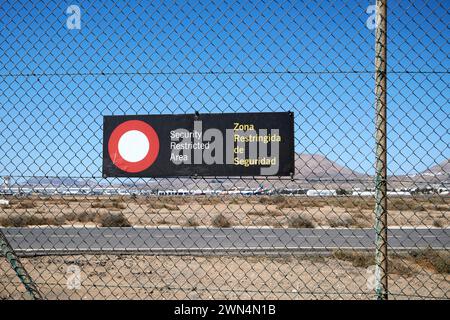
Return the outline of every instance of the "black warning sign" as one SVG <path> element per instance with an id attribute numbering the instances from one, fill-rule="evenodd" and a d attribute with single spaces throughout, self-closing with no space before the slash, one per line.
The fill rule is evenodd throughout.
<path id="1" fill-rule="evenodd" d="M 193 176 L 288 176 L 294 173 L 294 114 L 290 112 L 264 112 L 258 113 L 198 114 L 168 115 L 138 115 L 104 116 L 103 147 L 103 177 L 170 177 Z"/>

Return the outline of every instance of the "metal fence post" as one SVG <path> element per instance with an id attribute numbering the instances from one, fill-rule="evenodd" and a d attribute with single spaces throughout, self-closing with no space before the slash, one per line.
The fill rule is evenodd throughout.
<path id="1" fill-rule="evenodd" d="M 387 75 L 386 71 L 387 61 L 387 0 L 376 0 L 376 20 L 377 24 L 376 33 L 375 58 L 375 67 L 376 71 L 375 76 L 376 114 L 376 169 L 375 218 L 376 240 L 376 251 L 375 255 L 376 263 L 375 273 L 376 281 L 376 287 L 375 287 L 377 299 L 383 300 L 388 298 L 388 272 L 387 268 L 388 264 L 387 247 L 387 138 L 386 121 L 387 97 L 386 93 L 387 87 Z"/>
<path id="2" fill-rule="evenodd" d="M 5 256 L 7 260 L 24 286 L 31 298 L 35 300 L 41 300 L 42 297 L 37 288 L 33 280 L 27 272 L 12 248 L 1 230 L 0 231 L 0 253 Z"/>

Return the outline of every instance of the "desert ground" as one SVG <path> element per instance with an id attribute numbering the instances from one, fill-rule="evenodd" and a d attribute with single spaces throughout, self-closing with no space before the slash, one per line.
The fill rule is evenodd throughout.
<path id="1" fill-rule="evenodd" d="M 25 256 L 20 259 L 46 299 L 99 299 L 128 298 L 151 299 L 330 299 L 374 299 L 373 280 L 374 252 L 336 251 L 327 254 L 245 255 L 102 255 L 62 255 Z M 95 226 L 156 226 L 163 225 L 232 227 L 239 226 L 310 227 L 347 227 L 351 228 L 372 227 L 374 199 L 353 197 L 328 197 L 322 198 L 275 196 L 251 196 L 247 197 L 219 196 L 108 197 L 102 196 L 32 196 L 19 198 L 9 197 L 9 205 L 0 207 L 0 226 L 60 225 Z M 390 299 L 423 298 L 450 298 L 450 256 L 448 250 L 422 250 L 414 252 L 392 252 L 389 262 Z M 389 225 L 440 227 L 448 227 L 450 219 L 450 199 L 442 197 L 427 197 L 389 198 Z M 0 299 L 24 299 L 28 298 L 7 260 L 3 256 L 0 260 Z M 69 288 L 66 283 L 70 277 L 68 269 L 76 265 L 81 270 L 81 286 L 77 289 Z"/>
<path id="2" fill-rule="evenodd" d="M 157 226 L 161 225 L 230 227 L 237 226 L 308 227 L 343 227 L 358 228 L 373 227 L 373 217 L 374 199 L 369 197 L 338 197 L 238 196 L 151 196 L 144 197 L 104 196 L 31 196 L 29 197 L 8 197 L 9 205 L 0 207 L 0 226 L 59 225 L 137 226 Z M 388 202 L 389 214 L 387 223 L 391 226 L 407 226 L 448 227 L 450 223 L 450 196 L 416 196 L 406 197 L 390 198 Z"/>
<path id="3" fill-rule="evenodd" d="M 24 265 L 34 279 L 39 290 L 46 299 L 111 299 L 115 298 L 156 299 L 283 299 L 373 299 L 373 254 L 360 252 L 349 252 L 337 251 L 328 256 L 301 255 L 271 256 L 163 256 L 141 255 L 89 255 L 67 256 L 42 256 L 22 258 Z M 450 298 L 449 252 L 419 251 L 390 257 L 389 266 L 390 299 L 439 298 Z M 0 264 L 2 275 L 0 282 L 0 299 L 28 299 L 22 286 L 5 259 L 0 259 Z M 80 269 L 80 286 L 74 286 L 73 282 L 68 283 L 72 274 L 68 268 L 75 265 Z"/>

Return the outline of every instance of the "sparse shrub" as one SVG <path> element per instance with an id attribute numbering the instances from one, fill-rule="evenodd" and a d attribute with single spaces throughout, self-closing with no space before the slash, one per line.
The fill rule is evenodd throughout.
<path id="1" fill-rule="evenodd" d="M 122 210 L 127 208 L 127 207 L 126 203 L 120 202 L 115 202 L 114 204 L 115 208 L 119 209 L 123 209 Z"/>
<path id="2" fill-rule="evenodd" d="M 314 224 L 309 220 L 305 217 L 301 215 L 297 215 L 296 217 L 293 217 L 289 219 L 288 223 L 289 227 L 294 228 L 314 228 Z"/>
<path id="3" fill-rule="evenodd" d="M 23 200 L 25 201 L 22 201 L 18 204 L 17 208 L 24 209 L 30 209 L 35 207 L 35 203 L 33 201 L 27 200 Z"/>
<path id="4" fill-rule="evenodd" d="M 438 228 L 442 228 L 443 227 L 443 223 L 439 220 L 438 219 L 434 219 L 433 222 L 433 226 Z"/>
<path id="5" fill-rule="evenodd" d="M 9 216 L 0 218 L 0 224 L 5 227 L 21 227 L 39 225 L 56 225 L 58 223 L 54 217 L 48 217 L 33 215 L 28 215 L 30 214 L 24 215 L 14 214 Z"/>
<path id="6" fill-rule="evenodd" d="M 66 218 L 64 214 L 60 214 L 56 216 L 54 222 L 55 220 L 55 225 L 61 225 L 65 224 L 66 220 Z"/>
<path id="7" fill-rule="evenodd" d="M 277 195 L 275 196 L 261 196 L 257 198 L 257 202 L 261 204 L 272 204 L 280 206 L 289 200 L 284 196 L 282 195 Z"/>
<path id="8" fill-rule="evenodd" d="M 77 217 L 77 215 L 73 210 L 64 214 L 66 220 L 69 221 L 75 221 Z"/>
<path id="9" fill-rule="evenodd" d="M 305 199 L 302 199 L 301 204 L 305 207 L 318 207 L 320 208 L 326 205 L 325 201 L 319 198 L 309 198 Z M 328 204 L 331 205 L 333 204 Z"/>
<path id="10" fill-rule="evenodd" d="M 89 222 L 93 222 L 96 218 L 97 215 L 96 212 L 91 211 L 87 210 L 82 212 L 77 215 L 76 220 L 83 223 Z"/>
<path id="11" fill-rule="evenodd" d="M 330 226 L 334 228 L 342 227 L 346 227 L 347 228 L 353 225 L 354 223 L 354 221 L 352 217 L 348 214 L 342 214 L 344 215 L 332 217 L 329 221 Z"/>
<path id="12" fill-rule="evenodd" d="M 353 215 L 351 216 L 355 219 L 367 220 L 367 216 L 363 214 L 360 210 L 356 209 L 352 209 L 354 210 L 349 210 L 349 212 Z"/>
<path id="13" fill-rule="evenodd" d="M 262 204 L 269 204 L 273 202 L 274 201 L 269 198 L 271 197 L 263 196 L 258 198 L 258 202 Z"/>
<path id="14" fill-rule="evenodd" d="M 375 265 L 375 259 L 373 253 L 369 252 L 362 252 L 343 250 L 337 250 L 333 252 L 333 256 L 337 259 L 344 261 L 351 262 L 354 267 L 367 268 Z M 406 277 L 411 276 L 413 272 L 412 268 L 408 266 L 405 262 L 400 259 L 389 257 L 388 260 L 388 273 L 401 275 Z"/>
<path id="15" fill-rule="evenodd" d="M 278 204 L 277 203 L 277 208 L 279 209 L 292 208 L 296 208 L 297 205 L 298 204 L 293 201 L 285 200 L 287 201 L 282 202 Z"/>
<path id="16" fill-rule="evenodd" d="M 262 216 L 266 214 L 262 211 L 252 210 L 248 212 L 247 211 L 247 215 L 251 215 Z"/>
<path id="17" fill-rule="evenodd" d="M 229 220 L 223 215 L 221 214 L 219 214 L 215 216 L 212 221 L 213 226 L 217 227 L 226 228 L 231 226 L 231 224 Z"/>
<path id="18" fill-rule="evenodd" d="M 158 222 L 159 223 L 157 224 L 166 225 L 170 224 L 169 220 L 166 218 L 164 218 Z"/>
<path id="19" fill-rule="evenodd" d="M 175 205 L 181 205 L 185 203 L 189 200 L 196 200 L 196 197 L 185 197 L 175 196 L 171 196 L 169 197 L 165 196 L 163 197 L 159 197 L 158 200 L 163 203 Z"/>
<path id="20" fill-rule="evenodd" d="M 278 195 L 272 198 L 272 203 L 275 204 L 280 204 L 286 201 L 286 198 L 284 196 Z"/>
<path id="21" fill-rule="evenodd" d="M 337 259 L 351 262 L 353 266 L 357 267 L 366 268 L 375 264 L 374 255 L 369 253 L 355 252 L 351 251 L 337 250 L 333 252 L 333 256 Z"/>
<path id="22" fill-rule="evenodd" d="M 410 253 L 411 256 L 417 264 L 427 268 L 432 269 L 441 274 L 450 274 L 450 254 L 447 252 L 440 252 L 436 250 L 430 249 L 423 250 L 415 250 Z"/>
<path id="23" fill-rule="evenodd" d="M 4 226 L 5 227 L 19 227 L 24 226 L 24 222 L 22 219 L 22 217 L 16 214 L 12 215 L 6 216 L 2 216 L 0 219 L 0 225 Z"/>
<path id="24" fill-rule="evenodd" d="M 195 218 L 193 217 L 189 217 L 186 221 L 186 226 L 193 227 L 197 227 L 199 225 Z"/>
<path id="25" fill-rule="evenodd" d="M 198 204 L 205 205 L 214 205 L 222 202 L 222 200 L 218 197 L 199 197 L 195 199 Z"/>
<path id="26" fill-rule="evenodd" d="M 127 218 L 121 213 L 112 213 L 108 214 L 100 215 L 97 220 L 102 227 L 131 227 L 131 225 Z"/>
<path id="27" fill-rule="evenodd" d="M 179 209 L 178 205 L 165 204 L 164 203 L 163 208 L 168 210 L 171 211 L 178 211 Z"/>
<path id="28" fill-rule="evenodd" d="M 165 203 L 157 201 L 149 203 L 149 207 L 152 209 L 160 210 L 161 209 L 166 209 L 170 211 L 178 211 L 179 209 L 178 205 L 166 203 Z"/>
<path id="29" fill-rule="evenodd" d="M 415 199 L 392 199 L 390 203 L 392 209 L 402 211 L 426 211 L 426 208 Z"/>
<path id="30" fill-rule="evenodd" d="M 239 204 L 241 203 L 239 198 L 235 197 L 234 197 L 228 202 L 231 204 Z"/>
<path id="31" fill-rule="evenodd" d="M 427 211 L 427 209 L 422 205 L 416 205 L 415 207 L 414 205 L 413 211 L 417 211 L 418 212 L 423 211 Z"/>
<path id="32" fill-rule="evenodd" d="M 117 200 L 113 200 L 111 201 L 107 201 L 99 202 L 101 201 L 92 202 L 91 207 L 94 208 L 99 208 L 118 209 L 126 209 L 127 207 L 126 203 L 120 202 Z"/>
<path id="33" fill-rule="evenodd" d="M 105 208 L 105 206 L 106 206 L 104 202 L 100 202 L 98 201 L 96 202 L 92 202 L 91 205 L 92 208 Z"/>
<path id="34" fill-rule="evenodd" d="M 391 274 L 396 274 L 408 277 L 413 275 L 413 271 L 411 267 L 410 267 L 403 261 L 399 259 L 389 259 L 388 262 L 388 273 Z"/>
<path id="35" fill-rule="evenodd" d="M 256 210 L 252 210 L 248 212 L 247 211 L 247 215 L 263 216 L 267 215 L 272 216 L 279 216 L 283 214 L 279 211 L 275 210 L 264 209 L 266 210 L 259 210 L 261 211 Z"/>

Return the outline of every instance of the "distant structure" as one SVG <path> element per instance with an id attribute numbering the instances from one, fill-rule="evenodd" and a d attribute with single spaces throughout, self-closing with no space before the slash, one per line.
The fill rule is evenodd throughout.
<path id="1" fill-rule="evenodd" d="M 308 196 L 337 196 L 337 191 L 333 189 L 329 190 L 328 189 L 324 190 L 311 189 L 306 192 L 307 197 Z"/>
<path id="2" fill-rule="evenodd" d="M 8 176 L 4 176 L 3 179 L 3 188 L 4 190 L 8 190 L 10 186 L 10 177 Z"/>

